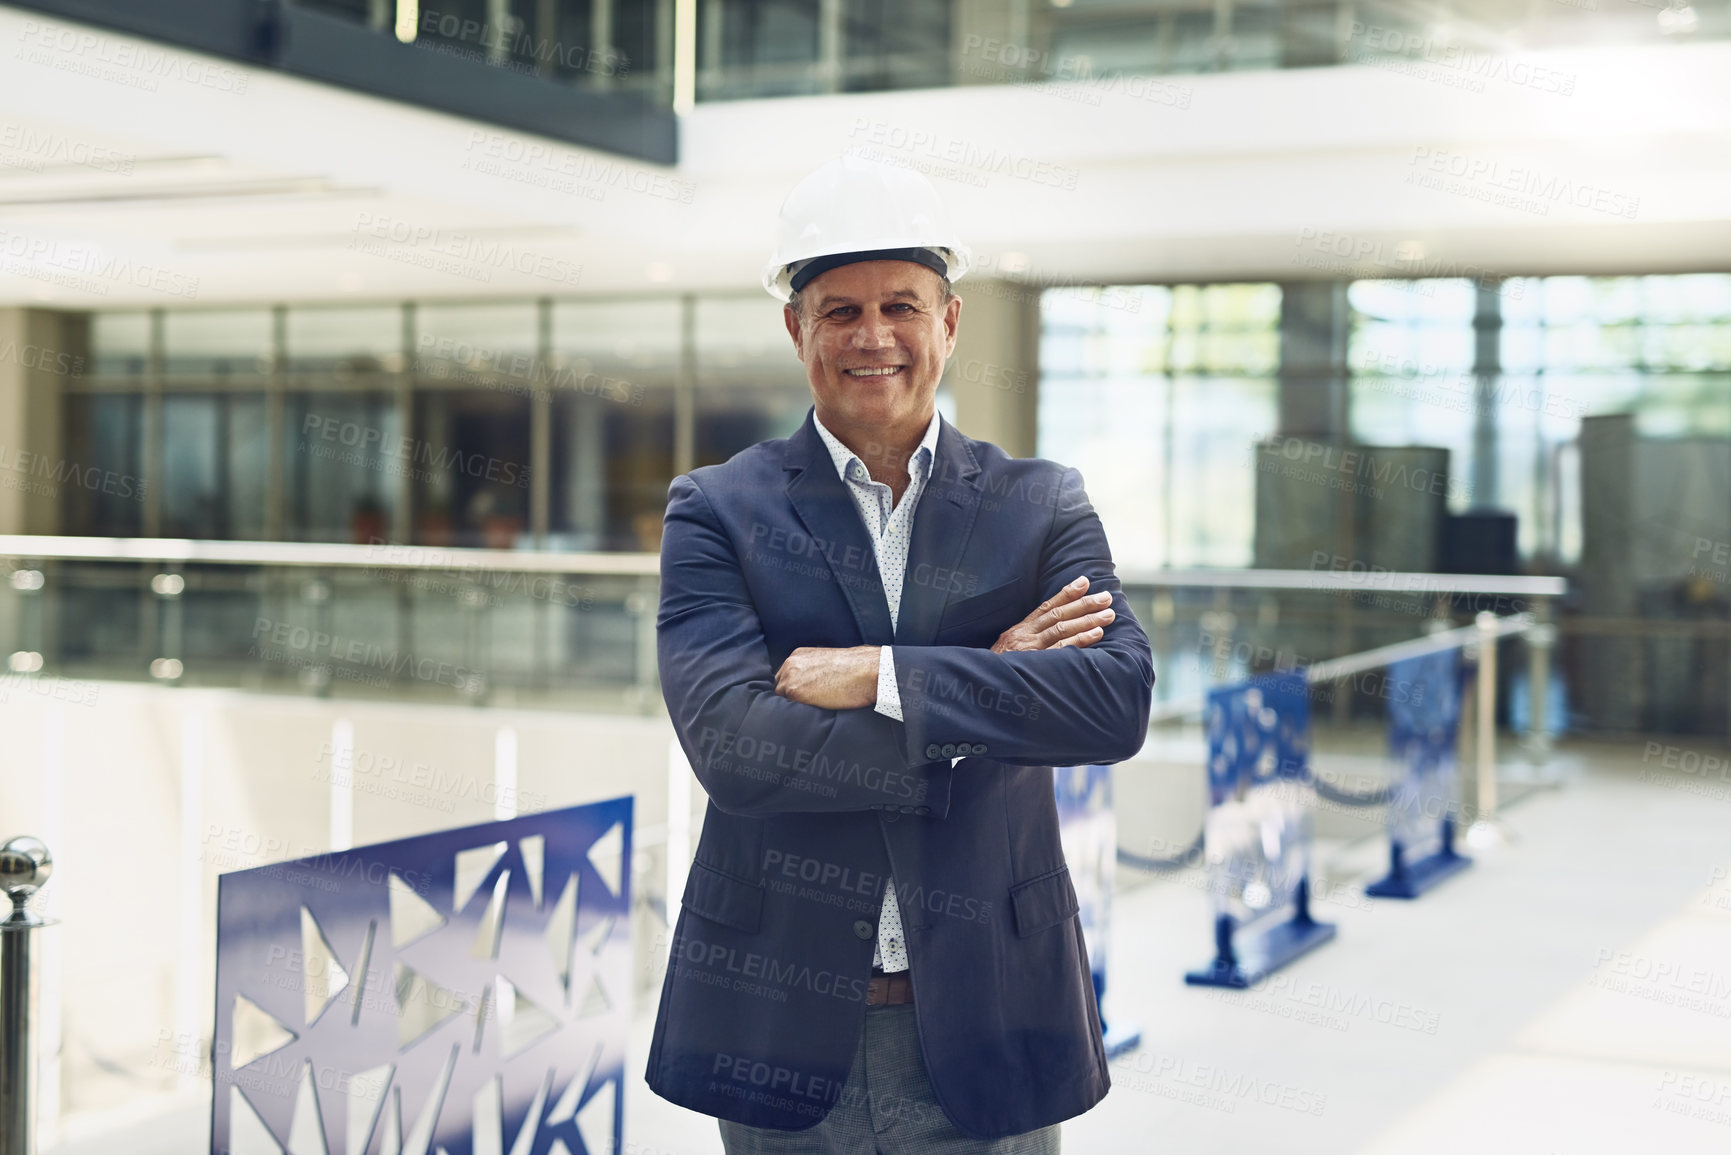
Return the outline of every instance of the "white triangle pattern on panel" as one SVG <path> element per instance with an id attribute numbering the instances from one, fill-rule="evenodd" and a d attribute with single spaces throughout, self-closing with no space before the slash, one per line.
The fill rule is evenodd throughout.
<path id="1" fill-rule="evenodd" d="M 395 989 L 398 1019 L 398 1042 L 400 1048 L 405 1049 L 454 1016 L 468 1009 L 468 1004 L 461 995 L 441 987 L 414 970 L 397 962 Z"/>
<path id="2" fill-rule="evenodd" d="M 301 908 L 302 970 L 304 985 L 306 1023 L 310 1026 L 348 985 L 349 976 L 315 916 L 304 904 Z"/>
<path id="3" fill-rule="evenodd" d="M 231 1084 L 228 1147 L 229 1155 L 283 1155 L 283 1150 L 237 1084 Z"/>
<path id="4" fill-rule="evenodd" d="M 549 1126 L 558 1126 L 574 1118 L 582 1094 L 597 1067 L 603 1052 L 603 1044 L 597 1043 L 582 1069 L 575 1073 L 556 1103 L 547 1120 Z"/>
<path id="5" fill-rule="evenodd" d="M 534 905 L 537 910 L 541 908 L 543 899 L 545 842 L 545 835 L 533 835 L 522 838 L 519 842 L 519 849 L 531 891 Z"/>
<path id="6" fill-rule="evenodd" d="M 502 1091 L 500 1077 L 496 1075 L 484 1082 L 473 1096 L 471 1148 L 472 1155 L 503 1155 L 503 1136 Z"/>
<path id="7" fill-rule="evenodd" d="M 392 946 L 399 948 L 446 924 L 447 918 L 441 914 L 401 877 L 393 871 L 389 876 L 389 897 Z"/>
<path id="8" fill-rule="evenodd" d="M 609 1152 L 614 1149 L 615 1083 L 609 1078 L 577 1113 L 577 1129 L 586 1149 L 591 1152 Z"/>
<path id="9" fill-rule="evenodd" d="M 392 1086 L 388 1093 L 388 1101 L 385 1113 L 385 1123 L 381 1142 L 379 1155 L 402 1155 L 401 1100 L 401 1086 Z"/>
<path id="10" fill-rule="evenodd" d="M 300 1036 L 242 994 L 235 994 L 231 1031 L 231 1069 L 237 1070 L 296 1040 Z"/>
<path id="11" fill-rule="evenodd" d="M 592 844 L 588 851 L 588 859 L 614 895 L 620 895 L 623 875 L 623 824 L 616 822 L 612 827 Z"/>
<path id="12" fill-rule="evenodd" d="M 420 1116 L 405 1137 L 402 1149 L 403 1155 L 428 1155 L 437 1121 L 440 1116 L 458 1056 L 458 1047 L 452 1047 L 439 1076 L 424 1106 Z"/>
<path id="13" fill-rule="evenodd" d="M 580 876 L 573 871 L 553 908 L 547 924 L 546 937 L 561 984 L 566 988 L 568 1002 L 574 939 L 575 918 Z"/>
<path id="14" fill-rule="evenodd" d="M 295 1102 L 287 1147 L 287 1155 L 331 1155 L 326 1144 L 321 1109 L 311 1061 L 305 1060 Z"/>
<path id="15" fill-rule="evenodd" d="M 548 1155 L 572 1155 L 567 1145 L 559 1138 L 555 1138 L 552 1146 L 549 1150 Z"/>
<path id="16" fill-rule="evenodd" d="M 463 910 L 507 849 L 508 843 L 502 841 L 492 844 L 456 852 L 453 904 L 453 912 L 459 912 Z"/>
<path id="17" fill-rule="evenodd" d="M 579 941 L 582 946 L 587 949 L 591 956 L 599 956 L 610 938 L 617 922 L 616 916 L 609 915 L 599 920 L 580 936 Z"/>
<path id="18" fill-rule="evenodd" d="M 578 1018 L 583 1019 L 606 1013 L 612 1009 L 612 1003 L 598 973 L 591 976 L 590 983 L 578 1011 Z"/>
<path id="19" fill-rule="evenodd" d="M 505 1058 L 513 1057 L 560 1027 L 559 1020 L 524 995 L 503 977 L 499 975 L 499 1016 L 501 1032 L 500 1053 Z"/>
<path id="20" fill-rule="evenodd" d="M 497 959 L 510 878 L 509 868 L 501 871 L 494 885 L 493 892 L 481 917 L 475 938 L 471 947 L 471 957 L 479 959 Z"/>
<path id="21" fill-rule="evenodd" d="M 550 1090 L 553 1073 L 550 1069 L 548 1073 L 542 1080 L 532 1101 L 510 1151 L 510 1155 L 531 1155 L 538 1130 L 541 1114 Z"/>
<path id="22" fill-rule="evenodd" d="M 349 1078 L 345 1089 L 340 1079 L 332 1095 L 347 1099 L 346 1155 L 364 1155 L 386 1104 L 386 1089 L 390 1086 L 394 1065 L 386 1064 L 362 1072 Z"/>

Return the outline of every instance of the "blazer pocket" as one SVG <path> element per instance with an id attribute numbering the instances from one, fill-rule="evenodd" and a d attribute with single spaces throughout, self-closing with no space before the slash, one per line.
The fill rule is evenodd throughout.
<path id="1" fill-rule="evenodd" d="M 1027 600 L 1026 584 L 1020 577 L 981 593 L 950 603 L 945 609 L 939 621 L 939 632 L 978 621 L 1020 607 L 1013 620 L 1018 621 L 1034 608 L 1034 604 L 1020 604 Z"/>
<path id="2" fill-rule="evenodd" d="M 685 909 L 708 920 L 748 933 L 756 933 L 760 930 L 764 887 L 738 879 L 706 865 L 700 861 L 693 861 L 682 900 Z"/>
<path id="3" fill-rule="evenodd" d="M 1079 905 L 1067 865 L 1040 877 L 1011 887 L 1010 895 L 1018 936 L 1026 937 L 1064 921 L 1077 913 Z"/>

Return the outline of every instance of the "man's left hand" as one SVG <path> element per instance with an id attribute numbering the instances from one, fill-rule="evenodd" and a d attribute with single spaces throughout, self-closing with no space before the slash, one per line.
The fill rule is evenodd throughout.
<path id="1" fill-rule="evenodd" d="M 777 671 L 775 678 L 775 693 L 788 699 L 826 709 L 847 709 L 875 706 L 877 699 L 877 684 L 881 646 L 858 646 L 847 648 L 800 647 L 794 650 Z"/>

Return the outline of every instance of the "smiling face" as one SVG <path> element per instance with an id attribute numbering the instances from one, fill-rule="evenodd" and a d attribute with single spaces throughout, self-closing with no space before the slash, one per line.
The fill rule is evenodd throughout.
<path id="1" fill-rule="evenodd" d="M 943 280 L 935 271 L 910 261 L 864 261 L 831 269 L 812 280 L 800 294 L 800 310 L 784 309 L 784 321 L 806 370 L 818 417 L 825 426 L 858 452 L 856 441 L 915 446 L 931 420 L 935 394 L 946 361 L 955 346 L 961 299 L 951 296 L 946 302 Z"/>

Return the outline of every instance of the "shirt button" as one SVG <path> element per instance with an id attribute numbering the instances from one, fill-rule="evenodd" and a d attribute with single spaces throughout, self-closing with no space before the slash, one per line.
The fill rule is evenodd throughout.
<path id="1" fill-rule="evenodd" d="M 856 920 L 852 927 L 856 937 L 862 940 L 869 940 L 874 937 L 875 931 L 871 924 L 863 920 Z"/>

